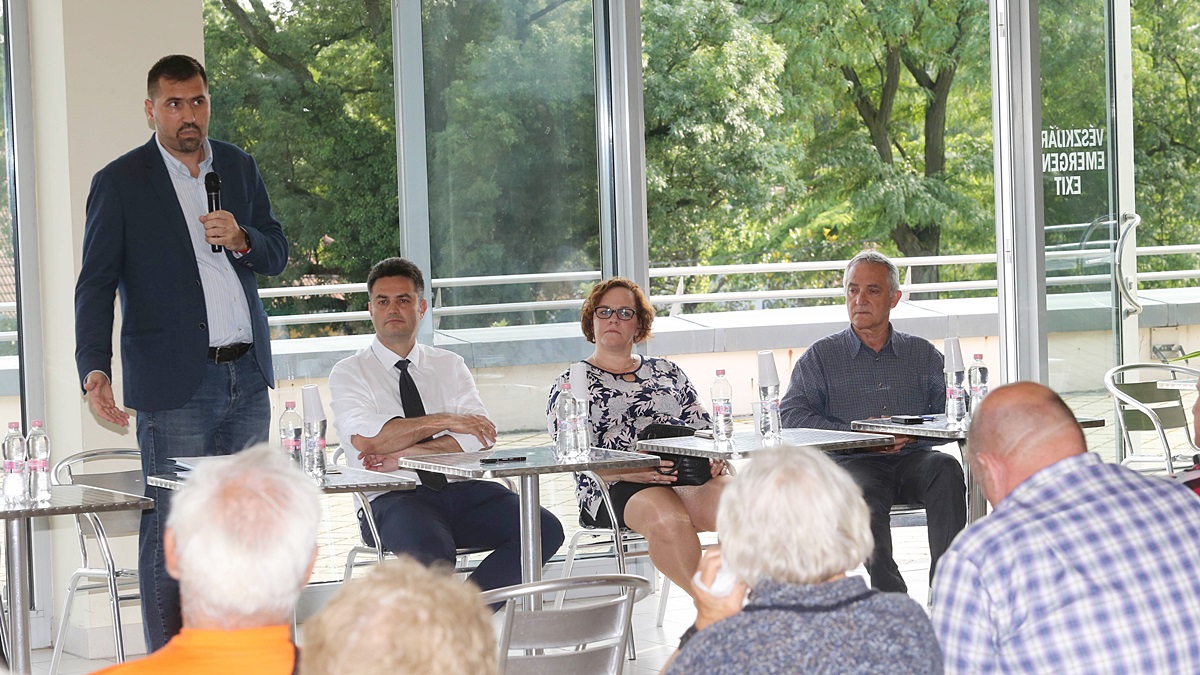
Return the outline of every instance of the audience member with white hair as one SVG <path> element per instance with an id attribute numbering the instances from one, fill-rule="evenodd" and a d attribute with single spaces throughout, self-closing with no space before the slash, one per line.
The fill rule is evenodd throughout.
<path id="1" fill-rule="evenodd" d="M 184 487 L 174 497 L 164 537 L 165 569 L 180 583 L 183 627 L 164 647 L 143 659 L 118 665 L 101 672 L 134 675 L 143 673 L 284 675 L 294 671 L 297 653 L 289 632 L 295 602 L 310 576 L 316 557 L 321 510 L 318 490 L 306 476 L 270 447 L 261 445 L 225 458 L 209 460 L 191 472 Z"/>
<path id="2" fill-rule="evenodd" d="M 681 641 L 681 647 L 665 670 L 667 674 L 704 673 L 709 675 L 789 672 L 890 673 L 941 673 L 941 653 L 930 622 L 921 606 L 905 594 L 871 590 L 862 577 L 845 574 L 863 562 L 873 549 L 869 512 L 860 488 L 847 472 L 821 453 L 808 448 L 785 448 L 756 456 L 723 493 L 716 520 L 722 548 L 705 556 L 699 574 L 704 585 L 711 588 L 722 565 L 737 578 L 730 594 L 720 597 L 696 585 L 697 620 Z"/>
<path id="3" fill-rule="evenodd" d="M 425 567 L 406 555 L 377 566 L 366 576 L 351 581 L 319 612 L 304 624 L 304 645 L 301 662 L 303 675 L 332 675 L 346 673 L 361 675 L 392 675 L 400 673 L 420 673 L 428 675 L 490 675 L 496 672 L 495 641 L 488 610 L 483 605 L 477 588 L 473 583 L 460 581 L 442 570 Z"/>

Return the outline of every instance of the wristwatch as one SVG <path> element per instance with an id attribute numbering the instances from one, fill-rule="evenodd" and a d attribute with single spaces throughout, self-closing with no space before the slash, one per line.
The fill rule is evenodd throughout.
<path id="1" fill-rule="evenodd" d="M 244 236 L 245 240 L 245 246 L 241 249 L 233 252 L 240 254 L 245 254 L 251 250 L 251 241 L 248 232 L 244 228 L 238 227 L 242 232 Z"/>
<path id="2" fill-rule="evenodd" d="M 693 623 L 681 636 L 679 642 L 678 650 L 682 650 L 689 640 L 696 634 L 698 630 L 697 626 Z"/>

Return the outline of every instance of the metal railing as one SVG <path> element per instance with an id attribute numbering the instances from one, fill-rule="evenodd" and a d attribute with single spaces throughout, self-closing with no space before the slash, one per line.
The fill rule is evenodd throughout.
<path id="1" fill-rule="evenodd" d="M 597 270 L 538 274 L 502 275 L 433 279 L 431 285 L 435 295 L 432 312 L 435 317 L 569 309 L 582 307 L 583 299 L 544 300 L 445 306 L 440 303 L 440 289 L 480 287 L 502 285 L 597 281 L 602 277 Z M 679 278 L 685 280 L 698 276 L 771 274 L 840 271 L 849 260 L 816 261 L 702 266 L 698 265 L 651 268 L 648 275 L 653 279 Z M 681 293 L 652 295 L 650 301 L 657 305 L 750 302 L 807 299 L 837 298 L 843 295 L 842 287 L 822 287 L 766 290 L 744 290 L 707 293 Z M 945 267 L 978 264 L 997 264 L 996 254 L 895 257 L 893 261 L 900 269 L 929 266 Z M 306 297 L 366 292 L 366 283 L 318 285 L 260 289 L 263 298 Z M 368 311 L 353 311 L 271 316 L 268 321 L 274 326 L 361 321 L 369 320 Z M 906 294 L 996 290 L 996 279 L 912 284 L 905 283 L 900 287 Z M 1109 263 L 1110 256 L 1096 257 L 1098 253 L 1107 253 L 1103 248 L 1048 249 L 1046 256 L 1047 261 L 1081 261 L 1086 264 Z M 1047 286 L 1066 286 L 1105 283 L 1111 280 L 1111 274 L 1076 274 L 1047 277 Z M 1200 269 L 1139 272 L 1138 279 L 1144 281 L 1200 279 Z M 1156 256 L 1200 253 L 1200 245 L 1138 247 L 1137 256 Z"/>

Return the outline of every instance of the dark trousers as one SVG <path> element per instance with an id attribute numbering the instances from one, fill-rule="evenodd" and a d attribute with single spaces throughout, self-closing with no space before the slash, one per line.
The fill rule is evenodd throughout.
<path id="1" fill-rule="evenodd" d="M 961 465 L 952 455 L 933 450 L 920 450 L 900 455 L 861 454 L 835 457 L 839 464 L 850 473 L 862 489 L 870 512 L 871 528 L 875 543 L 871 558 L 866 565 L 873 587 L 886 592 L 907 592 L 907 586 L 894 560 L 890 524 L 890 509 L 895 504 L 921 504 L 926 508 L 930 554 L 930 578 L 931 584 L 938 561 L 966 522 L 965 478 Z"/>
<path id="2" fill-rule="evenodd" d="M 411 491 L 386 492 L 371 501 L 371 508 L 385 549 L 395 554 L 407 554 L 426 566 L 442 561 L 454 564 L 456 548 L 481 548 L 494 550 L 477 567 L 469 578 L 483 591 L 521 583 L 520 554 L 519 496 L 495 481 L 452 481 L 440 490 L 432 490 L 422 485 Z M 552 513 L 542 507 L 541 511 L 542 565 L 554 555 L 564 542 L 563 526 Z M 360 518 L 364 541 L 374 546 L 366 521 Z"/>
<path id="3" fill-rule="evenodd" d="M 181 408 L 161 411 L 139 411 L 137 417 L 137 435 L 142 457 L 143 472 L 146 476 L 176 471 L 170 457 L 188 457 L 231 454 L 267 440 L 270 421 L 270 400 L 266 385 L 252 352 L 234 361 L 221 364 L 209 362 L 200 386 L 190 401 Z M 160 648 L 181 629 L 181 613 L 178 583 L 166 573 L 162 536 L 167 524 L 172 490 L 152 487 L 147 482 L 145 494 L 155 500 L 155 507 L 142 513 L 139 538 L 139 585 L 148 653 Z"/>

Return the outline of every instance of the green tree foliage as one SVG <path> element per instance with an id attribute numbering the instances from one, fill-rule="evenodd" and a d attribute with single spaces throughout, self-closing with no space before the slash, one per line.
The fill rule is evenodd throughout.
<path id="1" fill-rule="evenodd" d="M 1137 210 L 1144 219 L 1138 234 L 1139 245 L 1178 245 L 1200 243 L 1200 31 L 1200 5 L 1193 2 L 1159 2 L 1137 0 L 1133 2 L 1134 94 L 1134 140 Z M 1140 257 L 1138 267 L 1144 271 L 1170 269 L 1196 269 L 1198 255 Z M 1188 281 L 1150 282 L 1154 285 L 1188 286 Z"/>
<path id="2" fill-rule="evenodd" d="M 791 177 L 786 140 L 788 129 L 779 123 L 784 108 L 777 80 L 784 67 L 784 51 L 773 39 L 743 17 L 735 3 L 709 0 L 646 0 L 642 9 L 647 192 L 652 264 L 694 264 L 698 262 L 756 262 L 742 255 L 762 235 L 761 224 L 772 215 L 772 187 L 784 185 Z"/>
<path id="3" fill-rule="evenodd" d="M 815 0 L 642 0 L 647 193 L 651 266 L 844 259 L 866 245 L 908 256 L 994 251 L 990 73 L 986 3 L 970 0 L 824 2 Z M 433 278 L 598 269 L 600 256 L 596 110 L 592 3 L 588 0 L 426 0 L 421 4 Z M 207 50 L 215 107 L 213 134 L 248 148 L 259 160 L 295 253 L 282 284 L 362 280 L 372 261 L 399 252 L 390 8 L 384 0 L 205 0 Z M 1200 72 L 1197 4 L 1134 1 L 1134 56 L 1139 209 L 1148 221 L 1141 243 L 1193 243 L 1200 201 L 1197 78 Z M 1044 106 L 1048 124 L 1062 128 L 1105 124 L 1103 17 L 1060 0 L 1043 0 L 1042 7 Z M 563 283 L 446 289 L 435 299 L 444 305 L 578 297 L 587 284 Z M 686 290 L 835 287 L 841 274 L 835 273 L 692 277 Z M 444 318 L 443 327 L 568 320 L 569 311 Z M 354 297 L 286 301 L 287 312 L 361 307 Z M 1047 200 L 1047 217 L 1063 223 L 1085 219 L 1088 203 Z M 946 281 L 995 275 L 991 265 L 941 268 Z M 915 282 L 935 281 L 939 271 L 932 267 L 913 270 Z M 652 290 L 674 292 L 679 279 L 662 279 Z M 1164 257 L 1143 266 L 1177 263 Z M 1107 204 L 1097 183 L 1096 204 Z"/>
<path id="4" fill-rule="evenodd" d="M 987 92 L 977 86 L 987 78 L 987 5 L 971 0 L 922 0 L 910 3 L 869 0 L 863 2 L 831 3 L 808 0 L 747 0 L 746 7 L 789 50 L 785 79 L 791 111 L 801 132 L 810 131 L 802 170 L 812 189 L 800 207 L 810 232 L 832 233 L 857 241 L 888 240 L 904 256 L 937 255 L 943 252 L 943 232 L 951 228 L 968 235 L 985 224 L 990 198 L 981 188 L 991 184 L 981 163 L 957 155 L 958 148 L 977 150 L 988 135 Z M 937 268 L 915 269 L 914 281 L 936 281 Z M 947 249 L 960 252 L 987 237 L 970 236 Z M 970 89 L 960 94 L 955 90 L 961 69 L 965 69 Z"/>
<path id="5" fill-rule="evenodd" d="M 449 277 L 593 270 L 599 267 L 599 232 L 594 60 L 591 2 L 576 0 L 544 1 L 521 0 L 506 2 L 426 2 L 423 7 L 423 29 L 431 239 L 434 277 Z M 533 297 L 575 297 L 579 290 L 573 285 L 510 285 L 445 289 L 438 300 L 453 305 L 527 300 Z M 514 324 L 554 320 L 554 314 L 493 314 L 492 319 Z M 443 320 L 442 326 L 471 325 L 453 317 Z"/>
<path id="6" fill-rule="evenodd" d="M 261 0 L 206 0 L 206 59 L 214 110 L 210 134 L 245 148 L 256 157 L 270 193 L 274 210 L 291 242 L 291 258 L 284 274 L 265 283 L 291 285 L 337 281 L 362 282 L 372 262 L 398 253 L 398 212 L 390 10 L 385 0 L 298 0 L 268 8 Z M 277 300 L 269 310 L 292 313 L 363 308 L 365 295 Z"/>

